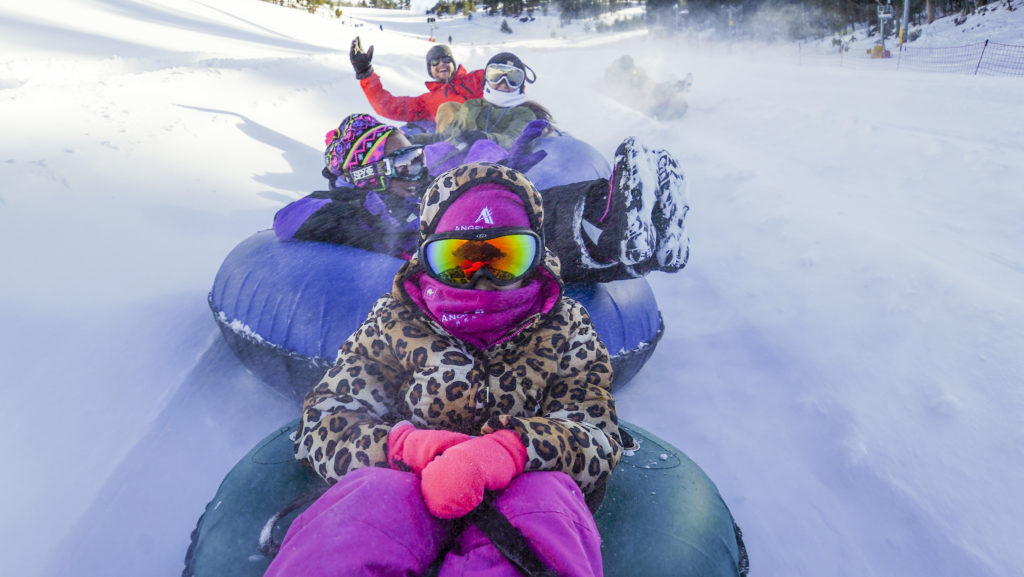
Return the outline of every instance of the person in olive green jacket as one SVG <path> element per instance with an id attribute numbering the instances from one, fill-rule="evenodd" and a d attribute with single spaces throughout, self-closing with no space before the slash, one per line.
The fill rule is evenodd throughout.
<path id="1" fill-rule="evenodd" d="M 484 72 L 483 98 L 467 100 L 463 103 L 447 102 L 439 107 L 436 118 L 437 132 L 412 136 L 413 143 L 424 144 L 447 141 L 460 151 L 483 139 L 498 144 L 503 150 L 508 150 L 530 122 L 540 119 L 550 121 L 552 115 L 542 106 L 526 99 L 525 85 L 536 81 L 536 73 L 512 53 L 504 52 L 496 55 L 489 60 Z"/>

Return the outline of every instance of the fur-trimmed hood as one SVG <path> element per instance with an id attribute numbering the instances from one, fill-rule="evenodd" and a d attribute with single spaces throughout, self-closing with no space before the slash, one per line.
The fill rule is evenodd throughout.
<path id="1" fill-rule="evenodd" d="M 487 162 L 476 162 L 454 168 L 440 175 L 433 181 L 424 194 L 420 209 L 420 243 L 434 233 L 441 217 L 452 203 L 463 193 L 480 184 L 493 183 L 502 185 L 522 198 L 530 220 L 530 228 L 543 238 L 543 228 L 544 212 L 541 194 L 524 174 L 505 166 Z M 558 284 L 560 292 L 565 288 L 560 276 L 560 263 L 557 256 L 545 246 L 541 266 Z M 396 294 L 404 279 L 423 270 L 416 254 L 397 274 L 395 284 Z"/>

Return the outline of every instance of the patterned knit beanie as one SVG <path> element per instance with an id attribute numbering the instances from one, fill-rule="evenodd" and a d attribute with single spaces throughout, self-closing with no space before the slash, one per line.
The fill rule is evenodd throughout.
<path id="1" fill-rule="evenodd" d="M 374 117 L 366 114 L 353 114 L 344 119 L 337 129 L 329 131 L 324 138 L 326 143 L 325 158 L 326 171 L 335 176 L 340 176 L 351 169 L 375 163 L 384 157 L 386 141 L 395 128 L 381 123 Z M 373 184 L 368 182 L 367 186 Z"/>

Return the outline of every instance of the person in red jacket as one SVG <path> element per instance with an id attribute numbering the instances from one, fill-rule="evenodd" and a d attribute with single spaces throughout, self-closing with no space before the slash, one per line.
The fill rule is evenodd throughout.
<path id="1" fill-rule="evenodd" d="M 418 96 L 396 96 L 383 88 L 380 78 L 374 71 L 372 65 L 373 45 L 364 51 L 361 46 L 360 38 L 356 37 L 351 44 L 350 59 L 363 91 L 372 107 L 379 115 L 397 121 L 434 121 L 438 108 L 442 103 L 450 101 L 462 102 L 483 97 L 484 69 L 467 72 L 464 67 L 456 63 L 449 46 L 440 44 L 432 47 L 426 55 L 427 71 L 433 80 L 425 83 L 428 92 Z"/>

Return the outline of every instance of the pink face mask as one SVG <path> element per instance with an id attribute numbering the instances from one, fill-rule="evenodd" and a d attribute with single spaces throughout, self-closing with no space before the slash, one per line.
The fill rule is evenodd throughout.
<path id="1" fill-rule="evenodd" d="M 480 348 L 487 348 L 512 337 L 519 332 L 530 318 L 547 309 L 544 288 L 547 283 L 531 282 L 522 287 L 508 290 L 489 290 L 463 289 L 452 287 L 423 274 L 419 279 L 419 294 L 422 299 L 422 307 L 453 336 Z"/>

